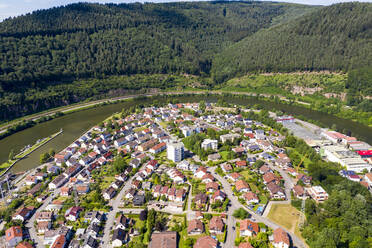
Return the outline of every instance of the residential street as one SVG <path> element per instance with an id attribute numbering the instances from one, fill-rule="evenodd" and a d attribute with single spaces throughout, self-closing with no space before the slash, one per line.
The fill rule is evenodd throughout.
<path id="1" fill-rule="evenodd" d="M 215 172 L 215 167 L 211 167 L 213 168 L 208 168 L 208 172 L 209 170 L 215 178 L 220 181 L 225 192 L 230 200 L 231 205 L 231 209 L 235 209 L 242 208 L 249 212 L 252 216 L 257 222 L 261 222 L 273 229 L 275 229 L 279 227 L 283 228 L 290 236 L 292 240 L 294 248 L 295 247 L 302 248 L 306 247 L 300 238 L 299 238 L 294 234 L 290 232 L 286 229 L 261 216 L 252 211 L 239 202 L 237 197 L 234 195 L 230 185 L 226 180 L 216 173 Z M 234 240 L 235 232 L 230 232 L 233 231 L 229 229 L 227 233 L 227 235 L 226 242 L 224 247 L 234 247 L 234 243 L 228 243 L 227 241 L 231 242 L 231 240 Z"/>
<path id="2" fill-rule="evenodd" d="M 32 240 L 34 240 L 36 248 L 44 248 L 43 240 L 41 239 L 40 238 L 37 234 L 36 227 L 35 229 L 34 223 L 36 220 L 36 214 L 43 211 L 50 203 L 54 198 L 55 195 L 59 195 L 60 191 L 60 187 L 53 192 L 35 212 L 32 216 L 27 222 L 26 225 L 25 225 L 29 232 L 30 238 Z"/>
<path id="3" fill-rule="evenodd" d="M 112 210 L 109 211 L 106 217 L 106 224 L 104 230 L 104 235 L 102 239 L 102 246 L 105 247 L 109 247 L 110 239 L 110 231 L 111 231 L 114 224 L 116 213 L 120 211 L 119 207 L 123 197 L 124 197 L 126 191 L 130 190 L 132 179 L 133 181 L 133 176 L 127 180 L 124 184 L 123 188 L 121 190 L 116 196 L 116 197 L 111 200 L 110 199 L 109 205 L 112 206 Z M 135 211 L 133 210 L 127 210 L 130 211 Z"/>

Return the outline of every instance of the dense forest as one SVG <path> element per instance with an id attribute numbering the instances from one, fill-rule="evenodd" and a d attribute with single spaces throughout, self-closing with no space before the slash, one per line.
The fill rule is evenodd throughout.
<path id="1" fill-rule="evenodd" d="M 80 3 L 38 11 L 22 16 L 5 20 L 0 25 L 0 108 L 2 112 L 1 120 L 8 119 L 53 107 L 80 101 L 87 98 L 85 92 L 67 90 L 63 93 L 61 88 L 71 89 L 67 85 L 74 81 L 90 78 L 103 79 L 113 75 L 154 74 L 188 74 L 208 76 L 214 55 L 230 45 L 259 30 L 295 17 L 315 8 L 291 4 L 251 2 L 192 2 L 194 3 L 140 4 L 94 4 Z M 124 90 L 131 90 L 136 87 L 136 81 L 132 84 L 126 83 Z M 99 88 L 93 90 L 88 94 L 101 93 Z"/>
<path id="2" fill-rule="evenodd" d="M 281 72 L 322 70 L 345 71 L 362 67 L 372 65 L 372 3 L 344 3 L 323 8 L 300 17 L 289 22 L 262 30 L 225 49 L 222 53 L 218 54 L 213 62 L 212 72 L 215 81 L 220 82 L 235 76 L 257 71 L 270 72 L 276 71 Z"/>
<path id="3" fill-rule="evenodd" d="M 364 248 L 371 247 L 372 241 L 372 198 L 370 192 L 358 182 L 354 182 L 342 177 L 338 174 L 339 168 L 339 164 L 323 161 L 318 153 L 310 147 L 302 140 L 289 135 L 285 141 L 285 145 L 294 148 L 303 156 L 307 155 L 311 161 L 307 168 L 314 184 L 320 184 L 329 194 L 329 199 L 319 206 L 312 200 L 308 199 L 305 206 L 306 222 L 303 228 L 302 234 L 310 246 L 315 248 L 326 247 Z M 295 200 L 291 202 L 296 207 L 301 208 L 301 201 Z"/>
<path id="4" fill-rule="evenodd" d="M 148 73 L 185 73 L 197 75 L 204 73 L 208 74 L 211 66 L 213 55 L 222 49 L 262 28 L 269 27 L 274 18 L 284 14 L 288 8 L 296 8 L 297 5 L 247 2 L 230 2 L 207 3 L 137 4 L 104 5 L 79 3 L 37 12 L 16 18 L 6 20 L 0 23 L 0 46 L 1 55 L 0 74 L 1 86 L 6 91 L 38 86 L 45 82 L 68 80 L 72 78 L 99 77 L 114 75 Z"/>
<path id="5" fill-rule="evenodd" d="M 372 109 L 372 102 L 366 98 L 371 95 L 372 49 L 372 4 L 362 3 L 348 3 L 322 7 L 282 3 L 247 1 L 219 2 L 205 2 L 109 4 L 98 4 L 80 3 L 38 11 L 0 22 L 0 122 L 47 109 L 88 99 L 119 95 L 149 88 L 163 89 L 175 86 L 173 79 L 181 77 L 190 79 L 196 76 L 200 79 L 196 87 L 212 88 L 230 78 L 248 73 L 284 71 L 325 70 L 349 72 L 351 76 L 343 91 L 349 92 L 348 103 L 364 112 Z M 184 87 L 189 87 L 193 80 L 182 80 Z"/>

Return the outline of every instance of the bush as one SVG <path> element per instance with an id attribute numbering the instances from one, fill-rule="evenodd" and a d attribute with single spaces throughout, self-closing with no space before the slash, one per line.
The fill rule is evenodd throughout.
<path id="1" fill-rule="evenodd" d="M 240 209 L 235 210 L 233 214 L 234 217 L 238 219 L 245 219 L 250 217 L 250 215 L 247 211 L 242 208 L 238 208 Z"/>

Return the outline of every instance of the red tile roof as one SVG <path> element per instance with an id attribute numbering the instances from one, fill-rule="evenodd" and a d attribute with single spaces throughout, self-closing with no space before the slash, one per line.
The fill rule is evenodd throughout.
<path id="1" fill-rule="evenodd" d="M 9 241 L 16 237 L 23 237 L 23 233 L 21 227 L 19 226 L 14 226 L 10 227 L 10 228 L 6 230 L 5 235 L 6 233 L 6 241 Z"/>

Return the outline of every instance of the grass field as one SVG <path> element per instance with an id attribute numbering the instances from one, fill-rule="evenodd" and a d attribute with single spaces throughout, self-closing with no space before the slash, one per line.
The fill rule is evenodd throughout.
<path id="1" fill-rule="evenodd" d="M 273 204 L 267 217 L 274 222 L 279 224 L 294 233 L 298 236 L 303 239 L 300 232 L 299 227 L 300 216 L 301 212 L 289 204 Z"/>

